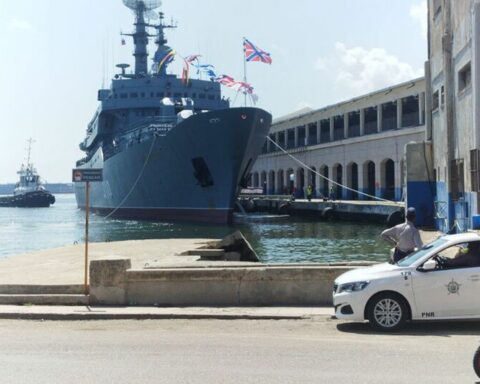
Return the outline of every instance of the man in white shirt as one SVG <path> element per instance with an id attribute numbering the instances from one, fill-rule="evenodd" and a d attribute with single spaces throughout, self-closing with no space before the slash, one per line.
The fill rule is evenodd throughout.
<path id="1" fill-rule="evenodd" d="M 415 250 L 424 247 L 418 230 L 415 226 L 414 223 L 416 216 L 415 208 L 408 208 L 406 218 L 406 222 L 404 223 L 383 231 L 381 235 L 382 239 L 393 245 L 395 248 L 393 259 L 395 263 L 407 256 Z"/>

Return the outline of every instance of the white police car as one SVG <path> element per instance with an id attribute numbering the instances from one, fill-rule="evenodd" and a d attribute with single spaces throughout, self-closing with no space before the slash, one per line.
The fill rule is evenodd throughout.
<path id="1" fill-rule="evenodd" d="M 342 275 L 335 280 L 333 296 L 336 318 L 357 321 L 369 320 L 370 324 L 377 328 L 385 331 L 398 329 L 410 320 L 480 319 L 480 266 L 453 268 L 447 267 L 445 258 L 452 258 L 470 244 L 480 242 L 480 236 L 475 233 L 460 234 L 443 236 L 410 255 L 396 264 L 382 264 L 350 271 Z"/>

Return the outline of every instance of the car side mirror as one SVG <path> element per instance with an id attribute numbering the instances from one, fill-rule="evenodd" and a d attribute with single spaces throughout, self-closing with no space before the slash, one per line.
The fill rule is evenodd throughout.
<path id="1" fill-rule="evenodd" d="M 429 260 L 423 264 L 422 269 L 422 270 L 426 272 L 436 270 L 437 268 L 437 263 L 435 260 L 431 259 Z"/>

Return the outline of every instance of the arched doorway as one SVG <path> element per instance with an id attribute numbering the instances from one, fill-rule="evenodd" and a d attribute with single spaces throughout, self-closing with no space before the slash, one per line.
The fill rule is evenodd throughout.
<path id="1" fill-rule="evenodd" d="M 356 192 L 358 189 L 358 167 L 357 163 L 353 162 L 354 163 L 350 163 L 347 167 L 347 186 L 353 190 L 356 190 L 354 191 L 349 190 L 347 193 L 348 198 L 353 200 L 357 200 L 358 198 L 358 193 Z"/>
<path id="2" fill-rule="evenodd" d="M 296 197 L 300 198 L 304 198 L 305 180 L 305 170 L 302 168 L 298 168 L 296 174 L 296 182 L 297 180 L 296 187 Z"/>
<path id="3" fill-rule="evenodd" d="M 263 194 L 267 194 L 267 174 L 264 170 L 261 174 L 261 181 L 260 179 L 261 184 L 260 186 L 263 190 Z"/>
<path id="4" fill-rule="evenodd" d="M 270 195 L 274 195 L 275 193 L 275 170 L 274 172 L 273 170 L 269 172 L 268 185 L 268 194 Z"/>
<path id="5" fill-rule="evenodd" d="M 316 168 L 312 166 L 308 172 L 308 175 L 307 186 L 312 185 L 313 195 L 316 196 L 317 186 Z"/>
<path id="6" fill-rule="evenodd" d="M 383 198 L 393 200 L 395 199 L 395 165 L 393 159 L 385 159 L 381 164 L 381 186 L 382 194 Z"/>
<path id="7" fill-rule="evenodd" d="M 287 172 L 286 176 L 288 185 L 288 193 L 289 195 L 293 194 L 293 193 L 295 189 L 295 177 L 294 170 L 292 169 L 288 169 Z"/>
<path id="8" fill-rule="evenodd" d="M 372 161 L 367 161 L 364 165 L 364 192 L 372 196 L 375 196 L 375 163 Z M 370 200 L 373 198 L 371 197 L 365 197 L 365 198 Z"/>
<path id="9" fill-rule="evenodd" d="M 343 199 L 343 189 L 340 185 L 344 184 L 343 183 L 343 168 L 341 164 L 337 164 L 333 166 L 333 180 L 337 183 L 334 187 L 335 194 L 335 198 L 340 200 Z"/>
<path id="10" fill-rule="evenodd" d="M 277 189 L 276 193 L 279 195 L 287 194 L 285 193 L 287 192 L 285 189 L 284 171 L 283 170 L 279 170 L 277 173 Z"/>
<path id="11" fill-rule="evenodd" d="M 323 177 L 320 178 L 320 190 L 324 198 L 329 196 L 329 181 L 326 179 L 329 179 L 329 167 L 325 165 L 324 165 L 320 167 L 320 173 Z"/>

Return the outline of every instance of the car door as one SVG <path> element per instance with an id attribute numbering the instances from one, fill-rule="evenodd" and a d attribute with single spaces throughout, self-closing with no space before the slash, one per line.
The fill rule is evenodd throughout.
<path id="1" fill-rule="evenodd" d="M 422 319 L 465 317 L 480 315 L 480 268 L 462 268 L 458 269 L 437 270 L 425 272 L 420 269 L 412 271 L 412 278 L 413 290 L 416 307 L 417 318 Z M 457 251 L 459 247 L 450 247 L 440 253 L 451 257 L 452 251 Z"/>

